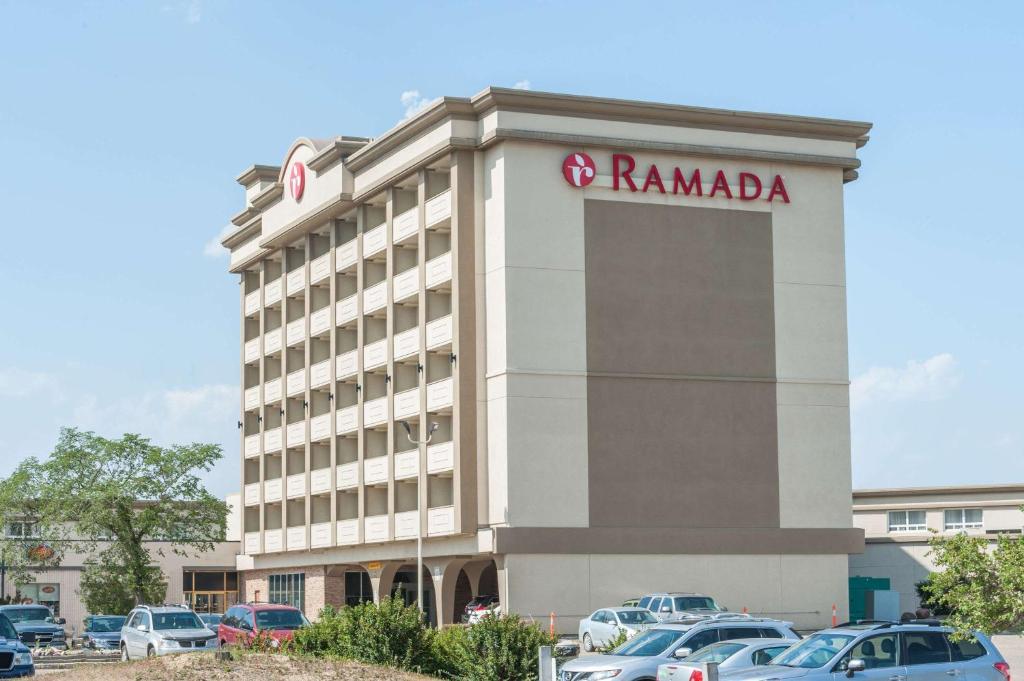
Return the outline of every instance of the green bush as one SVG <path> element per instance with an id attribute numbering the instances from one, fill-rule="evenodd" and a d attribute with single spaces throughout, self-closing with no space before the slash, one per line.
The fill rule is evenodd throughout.
<path id="1" fill-rule="evenodd" d="M 500 616 L 486 615 L 479 623 L 468 627 L 451 627 L 435 634 L 433 638 L 433 650 L 434 666 L 430 671 L 439 676 L 456 678 L 466 681 L 534 681 L 537 677 L 539 648 L 544 645 L 555 645 L 556 639 L 533 624 L 525 622 L 515 615 Z"/>
<path id="2" fill-rule="evenodd" d="M 616 635 L 612 638 L 608 640 L 600 650 L 603 654 L 608 654 L 615 649 L 624 643 L 629 640 L 629 636 L 625 628 L 619 627 Z"/>
<path id="3" fill-rule="evenodd" d="M 316 622 L 295 631 L 290 649 L 298 653 L 320 657 L 347 657 L 347 649 L 344 643 L 344 638 L 341 612 L 329 605 L 322 609 Z"/>

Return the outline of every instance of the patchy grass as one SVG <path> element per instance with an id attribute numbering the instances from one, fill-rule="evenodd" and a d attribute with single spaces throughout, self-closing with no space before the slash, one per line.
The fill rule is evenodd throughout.
<path id="1" fill-rule="evenodd" d="M 216 681 L 309 681 L 324 679 L 339 681 L 427 681 L 430 677 L 349 661 L 334 661 L 290 658 L 284 655 L 244 654 L 230 661 L 217 661 L 211 653 L 189 653 L 148 660 L 90 666 L 59 672 L 49 672 L 45 674 L 61 681 L 191 681 L 197 679 Z"/>

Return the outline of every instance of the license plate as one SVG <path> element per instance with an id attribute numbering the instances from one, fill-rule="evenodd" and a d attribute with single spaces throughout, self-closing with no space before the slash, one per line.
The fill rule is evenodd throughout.
<path id="1" fill-rule="evenodd" d="M 205 647 L 205 641 L 196 641 L 194 645 L 196 646 L 194 647 Z"/>

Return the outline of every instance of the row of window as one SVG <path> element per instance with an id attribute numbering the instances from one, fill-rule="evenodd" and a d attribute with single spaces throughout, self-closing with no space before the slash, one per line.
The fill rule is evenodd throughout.
<path id="1" fill-rule="evenodd" d="M 983 528 L 983 510 L 978 508 L 962 509 L 946 509 L 944 513 L 943 530 L 948 531 L 958 531 Z M 888 511 L 888 531 L 892 533 L 897 532 L 924 532 L 928 530 L 926 523 L 926 512 L 921 510 Z"/>
<path id="2" fill-rule="evenodd" d="M 986 650 L 978 641 L 971 639 L 957 641 L 951 640 L 947 634 L 939 632 L 915 631 L 906 631 L 899 634 L 889 633 L 865 638 L 852 649 L 840 663 L 839 670 L 845 669 L 850 659 L 859 659 L 864 661 L 866 670 L 891 668 L 898 666 L 913 666 L 927 664 L 938 664 L 971 660 L 986 654 Z M 902 651 L 899 643 L 902 637 Z"/>

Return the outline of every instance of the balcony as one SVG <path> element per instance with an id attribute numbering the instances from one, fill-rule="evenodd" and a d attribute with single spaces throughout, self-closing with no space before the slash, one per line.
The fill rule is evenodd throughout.
<path id="1" fill-rule="evenodd" d="M 298 473 L 300 474 L 289 475 L 286 480 L 286 491 L 288 499 L 305 496 L 306 488 L 306 477 L 305 473 Z"/>
<path id="2" fill-rule="evenodd" d="M 450 441 L 429 446 L 427 449 L 427 474 L 440 474 L 453 471 L 454 467 L 454 443 Z"/>
<path id="3" fill-rule="evenodd" d="M 311 313 L 310 318 L 310 336 L 314 337 L 318 337 L 323 335 L 329 333 L 331 325 L 330 322 L 330 307 L 328 306 Z"/>
<path id="4" fill-rule="evenodd" d="M 397 360 L 417 355 L 419 348 L 419 326 L 396 334 L 393 338 L 393 351 L 394 359 Z"/>
<path id="5" fill-rule="evenodd" d="M 394 476 L 396 480 L 414 478 L 418 477 L 419 465 L 419 454 L 417 450 L 404 451 L 394 455 Z"/>
<path id="6" fill-rule="evenodd" d="M 282 497 L 282 482 L 281 478 L 277 478 L 264 481 L 263 495 L 264 502 L 269 503 L 280 502 Z"/>
<path id="7" fill-rule="evenodd" d="M 388 480 L 388 458 L 386 455 L 365 459 L 364 461 L 363 481 L 365 485 L 386 484 Z"/>
<path id="8" fill-rule="evenodd" d="M 330 254 L 328 253 L 315 259 L 310 262 L 310 283 L 315 284 L 327 278 L 330 274 Z"/>
<path id="9" fill-rule="evenodd" d="M 426 225 L 428 228 L 450 218 L 451 214 L 452 203 L 451 190 L 449 189 L 428 200 L 425 205 Z"/>
<path id="10" fill-rule="evenodd" d="M 298 448 L 305 444 L 306 426 L 305 420 L 287 425 L 286 438 L 286 448 Z"/>
<path id="11" fill-rule="evenodd" d="M 311 548 L 319 548 L 326 547 L 331 545 L 331 522 L 326 522 L 322 523 L 310 524 L 310 544 Z"/>
<path id="12" fill-rule="evenodd" d="M 428 528 L 427 532 L 428 536 L 433 536 L 451 534 L 455 532 L 455 515 L 453 506 L 444 506 L 446 507 L 429 508 L 427 512 L 427 524 Z"/>
<path id="13" fill-rule="evenodd" d="M 453 402 L 453 378 L 448 378 L 435 381 L 427 385 L 426 390 L 427 407 L 428 411 L 439 411 L 451 407 Z"/>
<path id="14" fill-rule="evenodd" d="M 329 384 L 331 380 L 330 365 L 330 359 L 316 363 L 310 367 L 310 386 L 315 389 Z"/>
<path id="15" fill-rule="evenodd" d="M 246 295 L 244 299 L 244 313 L 246 317 L 255 315 L 260 310 L 260 299 L 261 297 L 259 289 Z"/>
<path id="16" fill-rule="evenodd" d="M 338 545 L 350 545 L 359 543 L 359 519 L 337 520 L 336 534 L 337 538 L 336 540 Z"/>
<path id="17" fill-rule="evenodd" d="M 255 386 L 244 390 L 244 406 L 245 410 L 251 410 L 256 409 L 259 405 L 259 386 Z"/>
<path id="18" fill-rule="evenodd" d="M 326 413 L 310 419 L 310 441 L 317 442 L 329 438 L 331 434 L 331 413 Z"/>
<path id="19" fill-rule="evenodd" d="M 274 530 L 265 530 L 263 540 L 264 548 L 264 552 L 268 553 L 275 552 L 279 552 L 283 549 L 282 540 L 282 529 L 276 529 Z"/>
<path id="20" fill-rule="evenodd" d="M 264 452 L 277 452 L 281 450 L 282 446 L 282 437 L 281 428 L 277 427 L 264 432 L 263 436 Z"/>
<path id="21" fill-rule="evenodd" d="M 260 496 L 261 484 L 257 482 L 245 485 L 244 488 L 244 506 L 250 506 L 259 505 L 260 501 Z"/>
<path id="22" fill-rule="evenodd" d="M 244 553 L 247 555 L 254 555 L 260 553 L 260 532 L 256 531 L 257 532 L 246 532 L 244 536 Z"/>
<path id="23" fill-rule="evenodd" d="M 358 427 L 358 406 L 355 405 L 337 410 L 336 415 L 336 428 L 339 435 L 355 431 Z"/>
<path id="24" fill-rule="evenodd" d="M 427 289 L 438 289 L 449 288 L 452 275 L 452 258 L 450 250 L 449 252 L 425 262 L 425 285 Z"/>
<path id="25" fill-rule="evenodd" d="M 394 419 L 402 419 L 419 414 L 420 392 L 418 387 L 394 394 Z"/>
<path id="26" fill-rule="evenodd" d="M 264 304 L 266 307 L 270 307 L 280 303 L 282 296 L 282 280 L 280 277 L 269 283 L 264 286 Z"/>
<path id="27" fill-rule="evenodd" d="M 417 510 L 395 513 L 395 540 L 408 539 L 413 539 L 417 537 L 418 533 L 419 514 Z"/>
<path id="28" fill-rule="evenodd" d="M 244 344 L 244 362 L 248 364 L 249 363 L 255 362 L 259 359 L 260 353 L 260 338 L 256 338 L 248 341 Z"/>
<path id="29" fill-rule="evenodd" d="M 303 526 L 291 527 L 287 528 L 287 548 L 289 551 L 306 549 L 306 529 L 304 525 Z"/>
<path id="30" fill-rule="evenodd" d="M 379 515 L 375 516 L 369 516 L 364 519 L 364 541 L 368 543 L 373 542 L 382 542 L 388 540 L 389 520 L 387 515 Z"/>
<path id="31" fill-rule="evenodd" d="M 287 274 L 286 281 L 287 295 L 290 296 L 298 295 L 304 291 L 306 279 L 305 267 L 300 267 Z"/>
<path id="32" fill-rule="evenodd" d="M 370 314 L 385 307 L 387 303 L 387 281 L 382 281 L 367 288 L 363 292 L 363 310 L 364 314 Z"/>
<path id="33" fill-rule="evenodd" d="M 311 494 L 321 494 L 330 492 L 331 484 L 331 468 L 314 469 L 310 475 L 310 490 Z"/>
<path id="34" fill-rule="evenodd" d="M 342 326 L 356 319 L 358 315 L 358 294 L 354 294 L 336 303 L 336 325 Z"/>
<path id="35" fill-rule="evenodd" d="M 273 355 L 279 353 L 282 347 L 282 329 L 278 328 L 276 329 L 265 333 L 263 339 L 263 347 L 265 355 Z"/>
<path id="36" fill-rule="evenodd" d="M 359 462 L 351 462 L 337 466 L 336 472 L 338 489 L 349 489 L 358 486 L 359 482 Z"/>
<path id="37" fill-rule="evenodd" d="M 304 393 L 306 385 L 304 368 L 288 373 L 286 379 L 286 386 L 287 396 L 292 397 Z"/>
<path id="38" fill-rule="evenodd" d="M 300 344 L 305 340 L 306 336 L 305 318 L 304 317 L 288 323 L 286 327 L 286 337 L 287 345 L 290 347 Z"/>
<path id="39" fill-rule="evenodd" d="M 387 342 L 385 338 L 381 340 L 365 345 L 363 351 L 363 365 L 365 370 L 369 370 L 384 365 L 387 360 Z"/>
<path id="40" fill-rule="evenodd" d="M 409 239 L 417 234 L 419 230 L 418 207 L 414 207 L 405 211 L 393 219 L 393 242 L 397 244 Z"/>
<path id="41" fill-rule="evenodd" d="M 244 437 L 244 454 L 245 458 L 251 458 L 259 456 L 260 437 L 259 433 Z"/>
<path id="42" fill-rule="evenodd" d="M 383 251 L 387 245 L 386 238 L 386 223 L 383 223 L 368 231 L 363 234 L 363 258 L 369 258 Z"/>
<path id="43" fill-rule="evenodd" d="M 341 380 L 357 374 L 358 370 L 358 350 L 353 350 L 337 356 L 336 361 L 336 379 Z"/>
<path id="44" fill-rule="evenodd" d="M 341 272 L 345 271 L 354 266 L 358 260 L 358 248 L 359 238 L 357 237 L 341 245 L 336 248 L 335 262 L 336 271 Z"/>
<path id="45" fill-rule="evenodd" d="M 365 427 L 371 427 L 385 423 L 388 419 L 388 411 L 387 397 L 383 397 L 363 403 L 364 404 L 363 423 Z"/>
<path id="46" fill-rule="evenodd" d="M 264 384 L 264 404 L 268 405 L 281 401 L 282 395 L 281 389 L 282 385 L 282 378 L 276 378 L 268 381 Z"/>
<path id="47" fill-rule="evenodd" d="M 419 289 L 419 267 L 412 267 L 395 276 L 393 282 L 393 294 L 394 302 L 398 303 L 417 296 Z"/>
<path id="48" fill-rule="evenodd" d="M 453 323 L 451 314 L 447 316 L 437 319 L 426 324 L 426 345 L 427 349 L 433 349 L 445 346 L 451 344 L 452 340 Z"/>

